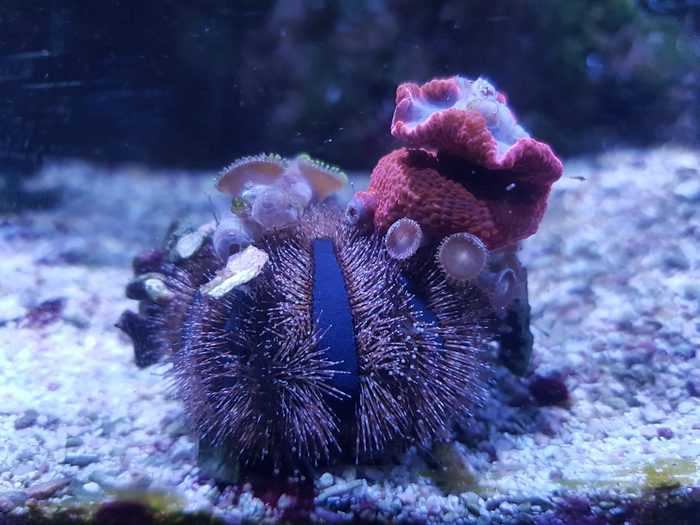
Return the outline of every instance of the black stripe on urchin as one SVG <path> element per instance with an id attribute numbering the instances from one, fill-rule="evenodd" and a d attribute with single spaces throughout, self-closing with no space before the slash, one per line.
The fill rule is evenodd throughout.
<path id="1" fill-rule="evenodd" d="M 332 384 L 336 364 L 328 358 L 319 344 L 320 335 L 313 325 L 311 316 L 312 262 L 310 252 L 304 238 L 297 233 L 286 237 L 268 237 L 262 245 L 270 258 L 262 274 L 250 283 L 217 300 L 197 293 L 190 305 L 182 331 L 183 347 L 173 358 L 176 385 L 201 438 L 217 446 L 225 446 L 242 465 L 266 463 L 284 470 L 328 460 L 338 449 L 336 420 L 327 400 L 343 396 Z"/>
<path id="2" fill-rule="evenodd" d="M 413 444 L 427 446 L 434 437 L 448 431 L 455 417 L 469 411 L 474 400 L 474 392 L 481 392 L 474 370 L 481 369 L 481 358 L 475 346 L 481 327 L 473 322 L 476 316 L 473 312 L 460 317 L 443 315 L 443 302 L 448 300 L 439 294 L 420 296 L 410 291 L 400 265 L 388 257 L 380 236 L 363 236 L 346 227 L 339 240 L 338 257 L 344 272 L 353 313 L 360 368 L 360 395 L 356 411 L 356 434 L 355 445 L 357 458 L 377 455 L 393 445 L 400 448 Z M 432 274 L 421 277 L 430 281 Z M 469 310 L 470 304 L 464 303 L 463 308 Z M 456 326 L 463 321 L 467 326 Z M 459 339 L 468 333 L 470 337 Z"/>
<path id="3" fill-rule="evenodd" d="M 337 363 L 335 375 L 332 382 L 333 386 L 344 394 L 344 398 L 336 400 L 332 406 L 338 417 L 346 420 L 352 416 L 360 387 L 358 373 L 358 361 L 353 322 L 353 316 L 343 274 L 336 257 L 334 242 L 330 239 L 317 239 L 312 241 L 311 246 L 313 257 L 313 287 L 312 296 L 313 314 L 318 329 L 323 332 L 323 344 L 326 348 L 328 358 Z"/>

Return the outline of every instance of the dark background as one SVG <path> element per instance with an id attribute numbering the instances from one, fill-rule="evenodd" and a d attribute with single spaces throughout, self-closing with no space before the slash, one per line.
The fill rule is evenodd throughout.
<path id="1" fill-rule="evenodd" d="M 5 0 L 0 8 L 0 173 L 32 173 L 46 157 L 77 157 L 104 162 L 138 161 L 153 165 L 213 169 L 243 155 L 266 151 L 288 154 L 304 151 L 348 169 L 369 169 L 393 144 L 388 130 L 396 84 L 408 80 L 425 81 L 435 76 L 483 74 L 508 94 L 510 104 L 533 135 L 552 144 L 560 154 L 571 155 L 619 145 L 643 145 L 668 141 L 698 143 L 700 73 L 699 0 L 488 0 L 435 0 L 428 2 L 397 0 L 282 0 L 177 2 L 173 1 L 131 2 L 108 0 L 77 2 L 26 2 Z"/>

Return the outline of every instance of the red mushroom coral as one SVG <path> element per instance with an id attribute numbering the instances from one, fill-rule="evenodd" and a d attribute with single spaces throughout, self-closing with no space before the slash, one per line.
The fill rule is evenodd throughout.
<path id="1" fill-rule="evenodd" d="M 397 90 L 396 107 L 392 125 L 392 134 L 408 143 L 412 148 L 402 148 L 383 157 L 373 171 L 368 191 L 356 194 L 359 201 L 373 204 L 374 226 L 382 232 L 398 219 L 405 217 L 415 220 L 430 234 L 439 238 L 457 232 L 468 232 L 477 236 L 492 250 L 511 244 L 535 233 L 544 212 L 551 185 L 561 176 L 563 165 L 548 145 L 532 139 L 517 122 L 505 103 L 505 97 L 483 79 L 472 81 L 459 77 L 434 80 L 420 86 L 412 83 L 402 84 Z"/>

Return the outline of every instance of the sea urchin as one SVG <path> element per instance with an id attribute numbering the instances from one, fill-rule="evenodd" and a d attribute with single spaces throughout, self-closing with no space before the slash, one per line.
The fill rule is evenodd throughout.
<path id="1" fill-rule="evenodd" d="M 294 228 L 266 233 L 250 248 L 266 253 L 267 259 L 247 278 L 222 294 L 212 294 L 209 282 L 222 276 L 222 262 L 210 236 L 205 236 L 197 250 L 187 259 L 161 253 L 147 264 L 137 262 L 130 297 L 140 300 L 140 313 L 125 312 L 119 324 L 134 340 L 138 364 L 146 365 L 165 355 L 172 363 L 172 380 L 201 441 L 221 448 L 242 465 L 265 465 L 286 471 L 313 466 L 340 458 L 358 461 L 412 445 L 424 446 L 449 430 L 454 416 L 467 414 L 482 395 L 486 364 L 482 352 L 489 302 L 476 286 L 453 287 L 445 278 L 430 249 L 419 249 L 408 264 L 390 257 L 382 234 L 366 231 L 346 220 L 340 208 L 328 203 L 309 208 Z M 152 296 L 142 290 L 147 282 L 168 291 Z"/>

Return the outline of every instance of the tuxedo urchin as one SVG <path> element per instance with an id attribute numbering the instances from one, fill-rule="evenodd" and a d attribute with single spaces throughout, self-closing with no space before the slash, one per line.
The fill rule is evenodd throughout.
<path id="1" fill-rule="evenodd" d="M 422 246 L 408 262 L 395 259 L 388 252 L 382 235 L 344 220 L 343 210 L 331 203 L 310 206 L 293 227 L 261 233 L 254 245 L 236 252 L 224 261 L 213 240 L 214 226 L 206 226 L 171 241 L 168 249 L 149 252 L 134 259 L 135 277 L 126 290 L 128 296 L 139 301 L 139 313 L 125 311 L 118 324 L 134 341 L 137 365 L 146 366 L 162 359 L 170 360 L 172 384 L 200 441 L 223 451 L 227 457 L 244 467 L 285 472 L 301 471 L 337 461 L 372 461 L 410 446 L 427 447 L 437 437 L 447 435 L 454 419 L 467 415 L 484 396 L 489 367 L 485 351 L 489 336 L 489 301 L 476 286 L 449 283 L 434 256 L 434 246 Z"/>
<path id="2" fill-rule="evenodd" d="M 499 340 L 499 358 L 514 374 L 527 374 L 532 347 L 526 271 L 517 258 L 518 243 L 535 233 L 544 214 L 552 184 L 561 177 L 563 165 L 548 145 L 535 140 L 518 124 L 504 97 L 487 80 L 453 77 L 399 85 L 391 133 L 407 145 L 384 156 L 373 169 L 367 190 L 355 192 L 344 210 L 332 203 L 350 184 L 343 171 L 301 154 L 290 160 L 271 153 L 240 158 L 224 169 L 215 187 L 231 199 L 231 212 L 217 222 L 172 239 L 165 249 L 149 252 L 134 259 L 135 278 L 127 287 L 127 296 L 139 301 L 139 313 L 126 311 L 117 323 L 133 340 L 137 365 L 145 366 L 164 358 L 171 361 L 171 379 L 201 444 L 212 447 L 237 465 L 293 472 L 336 461 L 371 461 L 411 446 L 423 447 L 448 435 L 453 420 L 467 416 L 484 395 L 491 360 L 486 351 L 492 338 Z"/>

